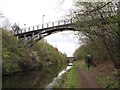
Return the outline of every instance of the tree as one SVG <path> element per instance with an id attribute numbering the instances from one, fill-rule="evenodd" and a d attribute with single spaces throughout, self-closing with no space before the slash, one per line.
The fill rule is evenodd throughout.
<path id="1" fill-rule="evenodd" d="M 93 2 L 95 3 L 87 2 L 81 2 L 78 0 L 76 3 L 76 7 L 80 9 L 77 10 L 76 18 L 75 16 L 76 21 L 75 24 L 75 28 L 81 32 L 88 38 L 86 44 L 87 49 L 89 49 L 90 53 L 94 54 L 97 60 L 98 56 L 103 61 L 107 59 L 107 60 L 111 60 L 114 64 L 115 68 L 120 68 L 120 60 L 118 56 L 119 50 L 117 46 L 120 45 L 118 43 L 120 39 L 118 39 L 119 35 L 118 33 L 119 29 L 118 30 L 119 24 L 119 19 L 117 18 L 118 16 L 116 8 L 118 8 L 117 5 L 119 6 L 119 3 L 115 4 L 115 2 Z M 95 51 L 96 53 L 93 52 Z M 103 53 L 105 54 L 100 54 Z M 81 8 L 82 6 L 82 10 Z M 98 62 L 100 62 L 99 60 Z"/>

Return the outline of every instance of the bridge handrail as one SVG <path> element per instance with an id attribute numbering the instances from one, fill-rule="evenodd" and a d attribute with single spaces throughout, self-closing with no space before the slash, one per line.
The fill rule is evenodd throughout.
<path id="1" fill-rule="evenodd" d="M 42 29 L 47 28 L 58 26 L 63 25 L 71 24 L 73 22 L 71 18 L 70 20 L 61 20 L 52 22 L 44 23 L 45 24 L 40 24 L 28 27 L 24 28 L 22 28 L 18 31 L 14 33 L 16 34 L 18 34 L 25 33 L 31 31 Z"/>

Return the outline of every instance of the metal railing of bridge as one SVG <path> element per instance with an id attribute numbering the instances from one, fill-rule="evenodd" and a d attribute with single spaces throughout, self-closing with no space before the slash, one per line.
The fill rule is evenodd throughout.
<path id="1" fill-rule="evenodd" d="M 61 20 L 47 23 L 37 25 L 29 27 L 23 28 L 18 30 L 14 30 L 14 33 L 15 35 L 29 32 L 37 30 L 38 30 L 42 29 L 40 30 L 47 28 L 51 28 L 52 27 L 65 25 L 72 24 L 73 23 L 73 19 L 69 19 L 71 20 Z"/>

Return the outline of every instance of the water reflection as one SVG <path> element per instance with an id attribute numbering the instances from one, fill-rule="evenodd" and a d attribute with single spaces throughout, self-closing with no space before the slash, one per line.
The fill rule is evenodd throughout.
<path id="1" fill-rule="evenodd" d="M 54 68 L 54 70 L 52 69 L 48 71 L 47 70 L 45 71 L 40 71 L 38 70 L 21 73 L 19 73 L 9 76 L 3 76 L 2 80 L 3 84 L 2 82 L 3 86 L 1 87 L 6 88 L 43 88 L 47 85 L 52 81 L 54 77 L 56 77 L 58 73 L 57 72 Z"/>
<path id="2" fill-rule="evenodd" d="M 38 70 L 25 72 L 23 73 L 17 73 L 10 76 L 3 76 L 2 81 L 2 86 L 3 84 L 2 88 L 45 88 L 47 86 L 51 86 L 53 84 L 57 83 L 57 79 L 58 81 L 64 73 L 72 67 L 73 66 L 67 66 L 67 68 L 63 70 L 58 74 L 59 69 L 54 67 L 47 69 L 43 71 Z M 50 84 L 48 83 L 53 82 Z"/>
<path id="3" fill-rule="evenodd" d="M 54 88 L 54 85 L 55 87 L 58 83 L 59 85 L 59 82 L 63 74 L 67 72 L 67 71 L 73 67 L 74 66 L 67 66 L 66 69 L 62 70 L 58 75 L 55 79 L 54 77 L 54 80 L 49 84 L 48 84 L 46 88 Z"/>

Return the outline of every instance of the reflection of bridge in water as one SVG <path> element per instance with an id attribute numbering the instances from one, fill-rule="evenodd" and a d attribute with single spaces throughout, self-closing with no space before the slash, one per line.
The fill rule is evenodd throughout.
<path id="1" fill-rule="evenodd" d="M 21 29 L 16 29 L 14 25 L 13 28 L 15 37 L 16 36 L 24 41 L 25 45 L 29 46 L 30 47 L 35 43 L 46 36 L 47 36 L 54 33 L 63 31 L 67 30 L 71 30 L 74 31 L 75 30 L 73 26 L 73 20 L 72 19 L 70 20 L 64 20 L 53 22 L 43 24 L 34 26 Z"/>

